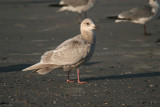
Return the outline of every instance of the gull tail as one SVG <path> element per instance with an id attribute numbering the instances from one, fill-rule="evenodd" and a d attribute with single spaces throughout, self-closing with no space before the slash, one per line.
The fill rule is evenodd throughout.
<path id="1" fill-rule="evenodd" d="M 39 63 L 38 63 L 36 64 L 35 64 L 22 70 L 22 71 L 26 71 L 39 69 L 41 68 L 43 64 Z"/>
<path id="2" fill-rule="evenodd" d="M 49 73 L 53 68 L 45 67 L 47 68 L 43 68 L 36 71 L 38 74 L 43 74 L 41 75 Z"/>
<path id="3" fill-rule="evenodd" d="M 127 22 L 132 20 L 128 18 L 120 18 L 117 16 L 110 16 L 106 18 L 110 19 L 115 20 L 116 23 L 121 22 Z"/>
<path id="4" fill-rule="evenodd" d="M 67 5 L 58 4 L 54 3 L 56 4 L 51 4 L 47 6 L 49 7 L 62 7 Z"/>
<path id="5" fill-rule="evenodd" d="M 114 20 L 119 19 L 118 16 L 110 16 L 106 17 L 109 19 L 113 19 Z"/>
<path id="6" fill-rule="evenodd" d="M 35 71 L 39 73 L 37 74 L 46 74 L 50 72 L 51 70 L 56 69 L 61 67 L 56 65 L 50 64 L 36 63 L 38 64 L 35 64 L 29 67 L 22 70 L 23 71 L 37 70 Z"/>

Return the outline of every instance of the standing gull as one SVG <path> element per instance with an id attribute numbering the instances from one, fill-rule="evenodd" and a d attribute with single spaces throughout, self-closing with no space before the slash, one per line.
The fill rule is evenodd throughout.
<path id="1" fill-rule="evenodd" d="M 146 22 L 147 22 L 157 15 L 157 14 L 159 10 L 159 5 L 157 1 L 158 0 L 149 0 L 149 5 L 145 5 L 141 7 L 137 7 L 127 11 L 125 11 L 121 13 L 117 16 L 111 16 L 107 18 L 115 19 L 115 22 L 129 22 L 141 24 L 144 26 L 144 35 L 148 35 L 146 28 Z"/>
<path id="2" fill-rule="evenodd" d="M 97 0 L 62 0 L 57 4 L 57 3 L 54 4 L 50 4 L 49 7 L 61 7 L 59 11 L 61 12 L 62 11 L 67 11 L 78 12 L 79 14 L 79 21 L 80 23 L 82 18 L 81 14 L 84 13 L 85 19 L 87 17 L 86 12 L 87 11 L 93 7 Z"/>
<path id="3" fill-rule="evenodd" d="M 88 61 L 92 56 L 94 52 L 96 40 L 96 37 L 94 33 L 93 29 L 98 29 L 97 25 L 96 27 L 95 25 L 91 19 L 87 18 L 88 19 L 83 20 L 80 26 L 80 28 L 81 34 L 78 35 L 72 38 L 65 41 L 61 44 L 54 50 L 48 51 L 42 56 L 40 62 L 25 69 L 22 71 L 35 70 L 40 74 L 46 74 L 50 72 L 51 70 L 61 68 L 65 71 L 67 71 L 68 75 L 67 82 L 74 82 L 69 80 L 69 72 L 73 69 L 77 69 L 78 83 L 87 83 L 85 82 L 81 82 L 79 78 L 79 66 Z"/>

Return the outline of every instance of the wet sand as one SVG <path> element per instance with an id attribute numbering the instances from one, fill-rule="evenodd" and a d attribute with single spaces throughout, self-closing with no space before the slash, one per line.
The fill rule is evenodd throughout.
<path id="1" fill-rule="evenodd" d="M 56 8 L 51 8 L 47 6 L 52 2 L 43 0 L 22 0 L 24 1 L 16 0 L 1 0 L 0 3 L 0 88 L 0 106 L 5 107 L 45 107 L 43 106 L 50 107 L 66 107 L 64 106 L 73 107 L 119 107 L 160 107 L 160 43 L 155 43 L 160 37 L 160 20 L 153 20 L 147 23 L 147 31 L 153 35 L 145 37 L 143 34 L 143 29 L 142 25 L 127 23 L 121 23 L 117 24 L 110 20 L 105 20 L 106 16 L 115 15 L 127 9 L 131 9 L 133 7 L 147 3 L 147 0 L 140 1 L 138 0 L 131 1 L 125 0 L 100 0 L 94 8 L 88 12 L 88 17 L 92 18 L 100 28 L 100 30 L 96 30 L 97 38 L 96 50 L 94 55 L 91 60 L 80 69 L 80 77 L 82 81 L 88 81 L 88 84 L 66 83 L 67 73 L 60 70 L 54 70 L 50 73 L 46 75 L 38 75 L 37 73 L 27 72 L 22 72 L 21 70 L 39 61 L 42 54 L 49 50 L 54 49 L 62 42 L 67 39 L 79 34 L 78 13 L 64 12 L 58 13 Z M 77 79 L 76 71 L 72 71 L 70 75 L 73 80 Z"/>

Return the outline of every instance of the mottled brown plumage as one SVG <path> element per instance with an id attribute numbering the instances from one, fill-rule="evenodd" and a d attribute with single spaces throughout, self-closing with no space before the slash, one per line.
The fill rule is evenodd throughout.
<path id="1" fill-rule="evenodd" d="M 78 79 L 78 83 L 82 83 L 84 82 L 80 82 L 79 77 L 79 69 L 78 69 L 80 65 L 88 61 L 92 56 L 95 48 L 96 38 L 95 33 L 94 35 L 93 29 L 94 29 L 98 28 L 96 27 L 91 19 L 87 18 L 88 19 L 83 20 L 81 24 L 81 34 L 78 35 L 72 38 L 65 41 L 61 44 L 54 50 L 48 51 L 42 56 L 40 62 L 34 65 L 23 70 L 23 71 L 34 70 L 38 70 L 35 72 L 38 72 L 40 74 L 45 74 L 50 72 L 51 70 L 55 69 L 62 68 L 63 70 L 68 72 L 68 77 L 67 82 L 70 82 L 69 78 L 69 74 L 70 70 L 75 69 L 77 69 Z"/>

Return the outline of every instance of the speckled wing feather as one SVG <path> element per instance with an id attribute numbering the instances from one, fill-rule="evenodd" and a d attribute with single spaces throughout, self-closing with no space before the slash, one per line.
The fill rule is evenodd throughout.
<path id="1" fill-rule="evenodd" d="M 128 11 L 123 12 L 120 14 L 119 15 L 120 18 L 132 19 L 130 20 L 134 19 L 142 18 L 145 17 L 143 18 L 148 17 L 149 17 L 153 15 L 152 10 L 152 8 L 151 7 L 146 5 L 146 6 L 141 7 L 137 7 L 132 9 Z"/>
<path id="2" fill-rule="evenodd" d="M 89 51 L 90 47 L 90 44 L 86 43 L 85 42 L 81 37 L 81 35 L 79 35 L 75 37 L 67 40 L 61 44 L 54 50 L 46 52 L 41 58 L 41 62 L 50 64 L 61 65 L 66 65 L 75 64 L 84 59 L 87 55 L 90 50 Z"/>
<path id="3" fill-rule="evenodd" d="M 89 0 L 62 0 L 61 3 L 65 5 L 70 5 L 74 7 L 77 6 L 87 5 L 87 4 Z"/>

